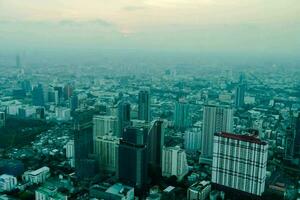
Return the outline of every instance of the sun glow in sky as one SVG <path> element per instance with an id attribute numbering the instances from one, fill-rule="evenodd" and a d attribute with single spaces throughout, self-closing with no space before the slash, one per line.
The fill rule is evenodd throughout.
<path id="1" fill-rule="evenodd" d="M 188 51 L 238 51 L 254 53 L 275 52 L 288 54 L 300 50 L 300 1 L 296 0 L 175 0 L 25 0 L 0 0 L 0 48 L 20 49 L 31 48 L 53 48 L 63 46 L 100 46 L 108 48 L 130 48 L 153 49 L 165 49 L 170 50 L 179 48 Z"/>

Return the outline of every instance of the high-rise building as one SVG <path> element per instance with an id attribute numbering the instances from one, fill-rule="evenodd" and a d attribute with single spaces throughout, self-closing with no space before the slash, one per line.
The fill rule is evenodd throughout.
<path id="1" fill-rule="evenodd" d="M 95 138 L 94 145 L 94 153 L 96 156 L 98 163 L 98 164 L 100 171 L 104 171 L 115 172 L 117 168 L 118 160 L 118 154 L 119 138 L 115 136 L 107 135 L 103 136 L 99 136 Z"/>
<path id="2" fill-rule="evenodd" d="M 64 96 L 64 99 L 67 100 L 72 96 L 73 92 L 73 86 L 70 84 L 66 84 L 64 87 L 64 94 L 63 92 Z"/>
<path id="3" fill-rule="evenodd" d="M 285 143 L 285 155 L 284 159 L 289 161 L 293 160 L 294 156 L 294 152 L 295 136 L 295 129 L 292 127 L 288 127 L 286 128 Z"/>
<path id="4" fill-rule="evenodd" d="M 188 130 L 190 131 L 185 131 L 184 136 L 184 149 L 189 152 L 192 152 L 199 151 L 201 146 L 201 132 L 192 130 Z"/>
<path id="5" fill-rule="evenodd" d="M 187 200 L 206 200 L 209 195 L 209 194 L 211 191 L 211 185 L 210 181 L 200 181 L 202 182 L 197 182 L 190 186 L 187 191 Z"/>
<path id="6" fill-rule="evenodd" d="M 37 87 L 36 85 L 33 89 L 32 94 L 32 102 L 34 106 L 44 106 L 45 101 L 44 98 L 43 86 L 40 84 L 39 83 Z"/>
<path id="7" fill-rule="evenodd" d="M 150 129 L 148 132 L 147 144 L 148 156 L 148 162 L 152 168 L 156 171 L 161 171 L 162 151 L 164 143 L 164 135 L 166 123 L 162 120 L 158 119 L 160 120 L 154 120 L 151 125 Z"/>
<path id="8" fill-rule="evenodd" d="M 162 158 L 162 175 L 166 177 L 175 176 L 180 180 L 188 173 L 188 166 L 187 162 L 186 155 L 185 151 L 178 146 L 174 146 L 176 147 L 163 147 Z"/>
<path id="9" fill-rule="evenodd" d="M 298 113 L 298 115 L 295 119 L 295 125 L 296 133 L 295 138 L 294 151 L 295 157 L 300 158 L 300 113 Z"/>
<path id="10" fill-rule="evenodd" d="M 151 120 L 150 111 L 150 92 L 148 88 L 144 88 L 140 90 L 138 96 L 138 119 L 140 120 L 144 120 L 149 122 Z"/>
<path id="11" fill-rule="evenodd" d="M 118 176 L 120 181 L 131 186 L 141 189 L 146 185 L 148 176 L 147 173 L 147 148 L 146 150 L 147 144 L 146 138 L 147 136 L 147 129 L 141 128 L 132 127 L 124 128 L 123 137 L 120 142 L 119 147 L 119 151 L 118 156 L 119 154 L 118 162 L 119 160 L 118 169 Z"/>
<path id="12" fill-rule="evenodd" d="M 119 131 L 118 126 L 118 121 L 117 117 L 113 116 L 105 116 L 97 115 L 93 117 L 93 135 L 94 139 L 98 137 L 98 136 L 111 135 L 120 136 L 118 135 Z"/>
<path id="13" fill-rule="evenodd" d="M 95 175 L 97 167 L 96 164 L 96 160 L 93 155 L 93 125 L 92 121 L 94 113 L 95 112 L 91 110 L 91 111 L 88 110 L 83 112 L 78 112 L 74 114 L 74 136 L 75 158 L 75 168 L 76 176 L 81 179 L 93 177 Z"/>
<path id="14" fill-rule="evenodd" d="M 69 140 L 65 146 L 66 153 L 66 157 L 71 167 L 75 167 L 75 151 L 74 140 Z"/>
<path id="15" fill-rule="evenodd" d="M 183 99 L 181 99 L 175 103 L 174 121 L 174 125 L 175 129 L 182 131 L 183 131 L 190 126 L 189 109 L 189 104 Z"/>
<path id="16" fill-rule="evenodd" d="M 122 137 L 123 129 L 128 126 L 130 125 L 131 115 L 130 117 L 131 108 L 129 103 L 128 102 L 120 101 L 118 105 L 118 113 L 119 129 L 119 136 Z"/>
<path id="17" fill-rule="evenodd" d="M 202 139 L 200 162 L 201 163 L 211 164 L 213 155 L 213 141 L 214 133 L 222 131 L 227 132 L 232 132 L 233 126 L 233 110 L 229 107 L 210 105 L 205 105 L 203 111 L 203 128 L 201 137 Z"/>
<path id="18" fill-rule="evenodd" d="M 6 123 L 6 113 L 2 111 L 0 111 L 0 128 L 4 127 Z"/>
<path id="19" fill-rule="evenodd" d="M 241 83 L 242 84 L 238 84 L 237 88 L 236 86 L 235 97 L 235 107 L 238 108 L 243 107 L 244 105 L 244 101 L 245 95 L 246 85 Z"/>
<path id="20" fill-rule="evenodd" d="M 238 135 L 224 132 L 219 132 L 214 135 L 213 163 L 212 168 L 212 182 L 217 186 L 238 190 L 252 195 L 261 196 L 265 189 L 266 170 L 267 164 L 268 144 L 257 137 L 257 134 Z"/>

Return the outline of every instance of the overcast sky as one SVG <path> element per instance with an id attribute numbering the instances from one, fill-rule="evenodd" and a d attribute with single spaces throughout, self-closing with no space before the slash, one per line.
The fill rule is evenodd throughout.
<path id="1" fill-rule="evenodd" d="M 300 0 L 295 0 L 0 0 L 0 51 L 22 51 L 30 49 L 80 49 L 91 48 L 114 49 L 131 49 L 179 51 L 192 52 L 236 52 L 248 54 L 275 54 L 298 55 L 300 51 Z"/>

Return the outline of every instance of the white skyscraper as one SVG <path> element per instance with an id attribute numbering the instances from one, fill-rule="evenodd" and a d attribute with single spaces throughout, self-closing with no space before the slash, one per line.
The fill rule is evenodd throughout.
<path id="1" fill-rule="evenodd" d="M 94 143 L 94 152 L 96 156 L 99 163 L 99 166 L 100 170 L 109 171 L 116 171 L 118 158 L 118 152 L 119 138 L 115 136 L 105 135 L 107 136 L 101 136 L 97 137 Z"/>
<path id="2" fill-rule="evenodd" d="M 255 135 L 239 135 L 228 133 L 222 132 L 218 132 L 220 133 L 215 133 L 214 138 L 213 163 L 212 168 L 212 182 L 215 184 L 238 190 L 255 195 L 261 196 L 265 189 L 266 169 L 267 165 L 268 145 L 267 143 L 261 140 Z"/>
<path id="3" fill-rule="evenodd" d="M 65 146 L 66 152 L 66 157 L 68 160 L 71 167 L 75 167 L 75 151 L 74 140 L 70 140 Z"/>
<path id="4" fill-rule="evenodd" d="M 222 131 L 227 132 L 232 132 L 233 126 L 233 112 L 232 108 L 228 107 L 211 105 L 205 105 L 204 107 L 203 114 L 202 141 L 201 150 L 200 163 L 205 163 L 210 164 L 212 163 L 213 151 L 213 141 L 214 133 Z"/>
<path id="5" fill-rule="evenodd" d="M 119 131 L 118 126 L 118 120 L 116 116 L 102 116 L 98 115 L 93 117 L 93 137 L 94 139 L 98 137 L 99 136 L 110 135 L 114 135 L 118 136 Z"/>
<path id="6" fill-rule="evenodd" d="M 162 158 L 162 175 L 166 177 L 175 176 L 180 180 L 188 173 L 188 166 L 187 162 L 186 155 L 185 151 L 178 146 L 174 147 L 163 147 Z"/>

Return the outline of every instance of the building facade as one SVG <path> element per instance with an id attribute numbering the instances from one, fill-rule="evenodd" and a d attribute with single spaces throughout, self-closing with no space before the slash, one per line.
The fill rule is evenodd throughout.
<path id="1" fill-rule="evenodd" d="M 188 172 L 189 171 L 187 162 L 186 155 L 185 151 L 178 146 L 174 146 L 176 147 L 163 147 L 162 158 L 162 175 L 166 177 L 175 176 L 180 180 L 185 176 Z"/>
<path id="2" fill-rule="evenodd" d="M 201 140 L 202 144 L 201 145 L 201 150 L 200 163 L 212 164 L 213 150 L 213 144 L 214 133 L 222 131 L 227 132 L 232 132 L 233 126 L 233 110 L 229 107 L 210 105 L 205 105 L 203 111 L 203 122 Z"/>
<path id="3" fill-rule="evenodd" d="M 260 139 L 255 135 L 239 135 L 228 133 L 223 132 L 219 132 L 214 135 L 214 149 L 213 154 L 212 177 L 212 183 L 241 191 L 248 193 L 252 195 L 261 196 L 265 189 L 266 172 L 267 162 L 268 148 L 268 144 Z"/>
<path id="4" fill-rule="evenodd" d="M 98 164 L 100 171 L 112 171 L 112 172 L 116 171 L 117 167 L 118 156 L 118 152 L 119 138 L 115 136 L 111 136 L 108 135 L 104 136 L 98 136 L 94 142 L 94 153 L 96 156 L 98 163 Z"/>

